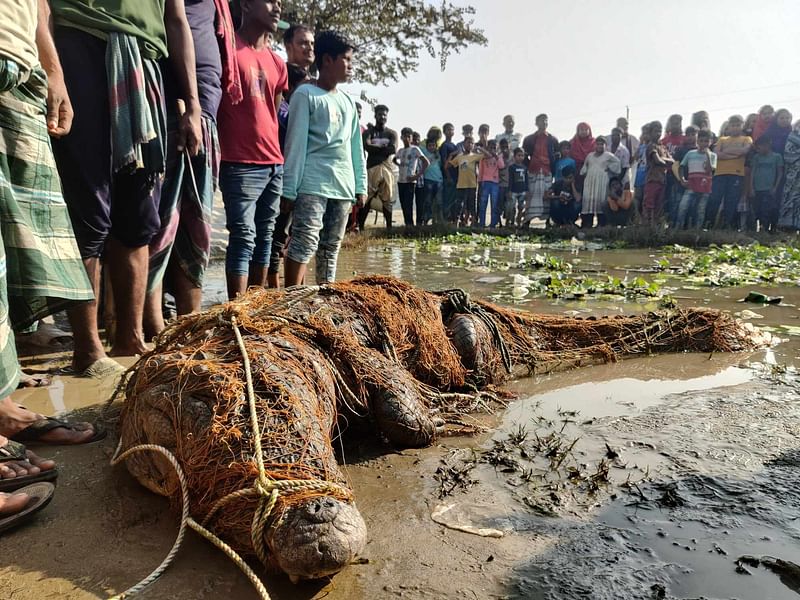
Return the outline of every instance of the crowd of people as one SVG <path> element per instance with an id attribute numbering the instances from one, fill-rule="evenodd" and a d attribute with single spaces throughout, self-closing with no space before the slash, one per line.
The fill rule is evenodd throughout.
<path id="1" fill-rule="evenodd" d="M 589 123 L 579 123 L 572 139 L 559 141 L 548 130 L 548 116 L 542 113 L 535 118 L 536 131 L 524 137 L 516 129 L 513 115 L 503 117 L 503 132 L 491 138 L 489 125 L 480 125 L 476 140 L 472 124 L 462 126 L 462 140 L 455 144 L 453 124 L 429 128 L 422 145 L 420 135 L 407 126 L 401 130 L 402 148 L 396 149 L 397 135 L 386 127 L 387 106 L 375 106 L 375 125 L 368 125 L 364 135 L 370 173 L 370 198 L 382 197 L 387 223 L 390 227 L 388 191 L 391 187 L 390 159 L 399 168 L 397 183 L 405 226 L 445 223 L 482 227 L 529 227 L 534 220 L 549 226 L 623 226 L 641 224 L 674 228 L 723 228 L 744 231 L 800 231 L 800 120 L 793 125 L 790 111 L 766 105 L 746 118 L 733 114 L 721 127 L 718 135 L 711 130 L 707 111 L 693 113 L 690 125 L 684 128 L 682 115 L 671 115 L 664 126 L 657 120 L 643 126 L 639 138 L 629 132 L 628 118 L 620 117 L 607 136 L 594 136 Z M 377 186 L 379 180 L 388 180 L 382 192 Z"/>
<path id="2" fill-rule="evenodd" d="M 800 228 L 800 129 L 787 111 L 765 107 L 751 118 L 731 117 L 716 137 L 704 112 L 696 113 L 684 131 L 680 115 L 669 117 L 664 136 L 659 122 L 646 125 L 637 139 L 622 118 L 608 136 L 594 137 L 589 124 L 580 123 L 572 140 L 559 142 L 548 130 L 547 114 L 536 117 L 536 132 L 523 138 L 510 115 L 503 118 L 503 132 L 491 139 L 489 125 L 464 126 L 458 143 L 452 123 L 430 129 L 424 138 L 407 127 L 398 135 L 387 126 L 389 107 L 374 105 L 374 120 L 362 129 L 359 103 L 337 87 L 350 79 L 355 45 L 337 31 L 316 31 L 282 22 L 280 0 L 157 0 L 4 0 L 0 5 L 0 413 L 0 532 L 42 507 L 50 498 L 57 465 L 32 453 L 22 443 L 83 444 L 105 435 L 96 425 L 49 418 L 13 403 L 11 393 L 23 382 L 14 340 L 56 313 L 65 310 L 73 333 L 72 372 L 79 377 L 114 378 L 124 370 L 114 357 L 139 355 L 165 326 L 161 301 L 165 290 L 175 297 L 178 315 L 199 311 L 211 243 L 211 211 L 217 186 L 222 193 L 229 239 L 225 261 L 227 293 L 233 299 L 251 286 L 278 286 L 281 262 L 286 286 L 305 283 L 307 263 L 315 256 L 317 284 L 335 280 L 338 252 L 347 227 L 363 229 L 370 210 L 381 211 L 390 227 L 395 194 L 399 196 L 405 226 L 448 223 L 480 227 L 527 227 L 535 220 L 558 226 L 624 225 L 639 222 L 677 227 Z M 99 299 L 113 305 L 114 325 L 108 353 L 100 337 Z M 279 41 L 285 46 L 286 60 L 275 51 Z"/>
<path id="3" fill-rule="evenodd" d="M 280 261 L 285 263 L 285 285 L 303 284 L 307 264 L 316 255 L 316 282 L 325 283 L 335 279 L 338 252 L 353 206 L 362 206 L 367 194 L 367 168 L 356 101 L 337 87 L 351 79 L 354 44 L 337 31 L 317 31 L 282 21 L 280 0 L 35 0 L 4 0 L 0 5 L 0 335 L 0 532 L 43 508 L 52 495 L 57 465 L 31 452 L 22 444 L 83 444 L 102 438 L 105 432 L 96 425 L 49 418 L 13 403 L 11 394 L 24 380 L 17 357 L 15 340 L 57 312 L 66 311 L 73 339 L 71 370 L 76 376 L 113 380 L 125 370 L 114 358 L 146 352 L 148 340 L 165 328 L 161 299 L 166 289 L 175 297 L 179 315 L 199 311 L 210 250 L 212 205 L 217 185 L 222 193 L 229 236 L 225 267 L 228 296 L 233 299 L 251 286 L 277 285 Z M 114 319 L 109 352 L 100 339 L 99 299 Z M 283 43 L 286 60 L 275 51 Z"/>

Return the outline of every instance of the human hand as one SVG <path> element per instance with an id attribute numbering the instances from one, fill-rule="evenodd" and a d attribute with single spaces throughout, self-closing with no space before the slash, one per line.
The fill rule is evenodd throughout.
<path id="1" fill-rule="evenodd" d="M 46 103 L 47 107 L 47 115 L 46 119 L 48 132 L 50 136 L 57 138 L 63 137 L 70 132 L 74 116 L 74 113 L 62 75 L 58 74 L 52 74 L 48 76 L 48 86 Z"/>
<path id="2" fill-rule="evenodd" d="M 182 152 L 185 148 L 191 156 L 197 156 L 201 143 L 201 112 L 199 103 L 187 109 L 183 100 L 178 100 L 178 107 L 179 121 L 177 135 L 177 148 L 178 152 Z"/>
<path id="3" fill-rule="evenodd" d="M 365 204 L 366 200 L 366 195 L 364 194 L 357 194 L 356 197 L 356 204 L 359 208 L 363 208 Z"/>
<path id="4" fill-rule="evenodd" d="M 283 197 L 281 197 L 280 204 L 280 210 L 281 214 L 288 214 L 292 212 L 294 204 L 293 200 Z"/>

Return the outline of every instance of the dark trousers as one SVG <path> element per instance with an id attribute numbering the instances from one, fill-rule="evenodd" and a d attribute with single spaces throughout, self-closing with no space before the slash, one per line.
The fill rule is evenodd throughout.
<path id="1" fill-rule="evenodd" d="M 756 191 L 754 201 L 754 213 L 760 224 L 761 231 L 774 231 L 776 230 L 779 213 L 779 204 L 776 196 L 769 190 L 765 191 Z"/>
<path id="2" fill-rule="evenodd" d="M 405 226 L 410 227 L 414 225 L 414 210 L 415 184 L 413 181 L 408 183 L 399 183 L 398 186 L 399 197 Z"/>

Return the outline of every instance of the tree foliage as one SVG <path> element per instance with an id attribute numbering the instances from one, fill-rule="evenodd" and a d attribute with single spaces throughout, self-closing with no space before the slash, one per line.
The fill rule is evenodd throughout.
<path id="1" fill-rule="evenodd" d="M 364 83 L 379 84 L 398 80 L 415 71 L 419 67 L 420 55 L 423 51 L 440 61 L 442 71 L 446 66 L 447 58 L 472 44 L 486 45 L 487 41 L 482 30 L 473 26 L 474 7 L 469 6 L 461 7 L 444 0 L 440 3 L 420 0 L 287 0 L 283 4 L 283 19 L 293 23 L 303 23 L 318 31 L 336 29 L 349 36 L 358 46 L 359 50 L 355 65 L 356 79 Z"/>

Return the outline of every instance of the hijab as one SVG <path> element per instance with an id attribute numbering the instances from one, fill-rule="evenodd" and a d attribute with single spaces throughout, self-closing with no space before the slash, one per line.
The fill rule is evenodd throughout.
<path id="1" fill-rule="evenodd" d="M 576 133 L 570 142 L 571 146 L 570 156 L 574 159 L 579 166 L 584 163 L 587 156 L 595 151 L 595 140 L 591 128 L 588 123 L 582 122 L 576 126 Z M 577 131 L 582 128 L 587 128 L 590 134 L 585 138 L 580 138 Z"/>
<path id="2" fill-rule="evenodd" d="M 779 126 L 776 118 L 773 119 L 769 126 L 765 131 L 763 135 L 767 136 L 771 139 L 773 151 L 780 154 L 783 154 L 788 136 L 792 133 L 792 127 L 791 125 L 784 127 Z M 754 137 L 754 142 L 758 139 Z"/>
<path id="3" fill-rule="evenodd" d="M 754 142 L 767 132 L 772 126 L 776 124 L 776 120 L 774 116 L 768 119 L 764 118 L 761 114 L 759 114 L 753 127 L 752 134 L 752 139 Z M 789 128 L 786 135 L 787 135 L 791 128 Z"/>

